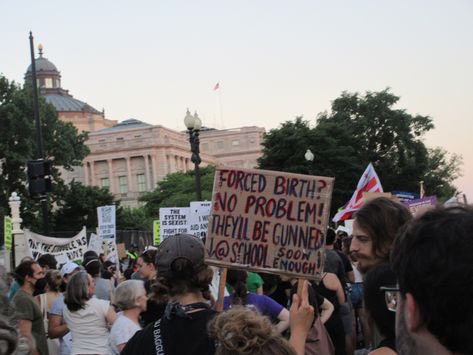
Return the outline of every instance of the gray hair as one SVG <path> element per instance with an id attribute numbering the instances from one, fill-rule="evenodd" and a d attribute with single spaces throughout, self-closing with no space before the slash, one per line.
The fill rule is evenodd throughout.
<path id="1" fill-rule="evenodd" d="M 121 310 L 127 310 L 136 307 L 136 302 L 137 298 L 147 293 L 144 287 L 144 282 L 140 280 L 126 280 L 118 285 L 114 292 L 113 299 L 113 304 Z"/>
<path id="2" fill-rule="evenodd" d="M 79 310 L 84 308 L 86 302 L 90 299 L 89 290 L 89 275 L 85 272 L 78 272 L 72 276 L 68 284 L 67 285 L 65 297 L 64 301 L 67 307 L 71 312 Z"/>

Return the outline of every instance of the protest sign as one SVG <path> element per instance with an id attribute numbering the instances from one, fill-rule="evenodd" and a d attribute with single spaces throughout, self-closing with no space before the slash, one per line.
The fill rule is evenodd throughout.
<path id="1" fill-rule="evenodd" d="M 401 202 L 404 202 L 417 199 L 421 198 L 419 194 L 414 192 L 396 191 L 392 191 L 392 194 L 396 196 Z"/>
<path id="2" fill-rule="evenodd" d="M 426 211 L 435 207 L 437 203 L 437 199 L 436 196 L 429 196 L 431 197 L 427 197 L 420 199 L 412 200 L 404 202 L 406 206 L 407 206 L 414 217 L 418 216 L 426 212 Z"/>
<path id="3" fill-rule="evenodd" d="M 127 257 L 127 253 L 126 250 L 125 245 L 124 243 L 118 243 L 117 245 L 117 249 L 118 257 L 121 259 L 123 259 Z"/>
<path id="4" fill-rule="evenodd" d="M 88 251 L 89 250 L 96 252 L 98 254 L 102 253 L 103 251 L 102 245 L 102 241 L 100 237 L 97 234 L 93 233 L 90 236 L 88 247 Z"/>
<path id="5" fill-rule="evenodd" d="M 153 223 L 153 244 L 155 245 L 159 245 L 160 243 L 160 221 L 158 220 L 154 220 Z"/>
<path id="6" fill-rule="evenodd" d="M 51 254 L 55 257 L 59 265 L 64 264 L 69 261 L 82 261 L 83 254 L 87 251 L 87 242 L 86 231 L 85 226 L 77 235 L 71 238 L 52 238 L 34 233 L 26 229 L 24 232 L 25 234 L 26 247 L 28 255 L 37 260 L 42 254 Z"/>
<path id="7" fill-rule="evenodd" d="M 215 175 L 212 206 L 206 243 L 206 262 L 212 265 L 267 272 L 311 279 L 319 279 L 323 270 L 324 256 L 323 249 L 330 208 L 331 197 L 334 178 L 303 175 L 261 170 L 217 168 Z"/>
<path id="8" fill-rule="evenodd" d="M 115 239 L 116 233 L 116 210 L 115 205 L 110 205 L 108 206 L 103 206 L 97 207 L 98 223 L 98 227 L 97 232 L 99 236 L 104 240 L 109 239 Z"/>
<path id="9" fill-rule="evenodd" d="M 12 233 L 13 227 L 12 218 L 8 216 L 4 216 L 4 241 L 5 249 L 10 251 L 12 248 Z"/>
<path id="10" fill-rule="evenodd" d="M 188 217 L 189 233 L 200 238 L 204 238 L 207 234 L 208 226 L 208 220 L 212 203 L 209 201 L 200 201 L 196 202 L 190 202 L 190 209 Z"/>
<path id="11" fill-rule="evenodd" d="M 159 208 L 160 222 L 160 237 L 161 241 L 162 241 L 169 236 L 182 233 L 188 233 L 188 221 L 189 207 L 174 207 L 170 208 Z"/>

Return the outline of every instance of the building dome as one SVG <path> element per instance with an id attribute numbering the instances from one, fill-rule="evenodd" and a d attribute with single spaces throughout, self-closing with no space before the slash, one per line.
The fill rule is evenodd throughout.
<path id="1" fill-rule="evenodd" d="M 58 71 L 55 65 L 46 58 L 42 57 L 40 57 L 35 59 L 35 63 L 36 69 L 37 72 L 44 71 Z M 27 70 L 27 74 L 32 72 L 32 67 L 30 63 Z"/>
<path id="2" fill-rule="evenodd" d="M 35 65 L 37 73 L 41 71 L 48 72 L 58 72 L 57 67 L 45 57 L 43 57 L 43 48 L 40 44 L 39 49 L 39 57 L 35 59 Z M 32 69 L 32 65 L 30 64 L 27 69 L 26 76 L 31 73 Z"/>

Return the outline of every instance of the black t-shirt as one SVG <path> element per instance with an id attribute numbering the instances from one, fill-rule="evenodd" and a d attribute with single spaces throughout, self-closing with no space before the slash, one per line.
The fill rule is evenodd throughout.
<path id="1" fill-rule="evenodd" d="M 217 313 L 213 310 L 206 309 L 188 314 L 189 318 L 184 318 L 176 316 L 169 320 L 164 317 L 161 320 L 160 327 L 163 349 L 165 355 L 213 355 L 215 352 L 215 346 L 214 341 L 209 338 L 207 332 L 207 324 Z M 155 321 L 135 334 L 128 342 L 121 354 L 122 355 L 157 355 L 154 335 L 155 327 Z"/>

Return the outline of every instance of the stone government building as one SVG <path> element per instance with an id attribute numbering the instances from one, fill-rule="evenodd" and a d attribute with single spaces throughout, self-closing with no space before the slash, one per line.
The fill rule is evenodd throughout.
<path id="1" fill-rule="evenodd" d="M 40 94 L 55 107 L 61 120 L 72 123 L 78 130 L 90 132 L 86 143 L 91 152 L 84 160 L 82 165 L 71 172 L 63 170 L 63 177 L 67 183 L 73 179 L 87 185 L 96 186 L 108 188 L 124 206 L 138 207 L 138 198 L 142 193 L 154 190 L 155 186 L 169 173 L 192 170 L 194 166 L 190 159 L 191 155 L 187 132 L 181 132 L 158 125 L 153 125 L 134 119 L 129 119 L 119 122 L 105 118 L 105 111 L 99 111 L 88 104 L 75 98 L 61 87 L 61 76 L 55 65 L 43 56 L 43 49 L 39 45 L 39 56 L 35 62 Z M 265 128 L 251 126 L 221 130 L 203 127 L 200 132 L 200 147 L 203 166 L 211 164 L 253 169 L 262 153 L 262 142 Z M 25 80 L 31 80 L 31 64 L 25 75 Z"/>

